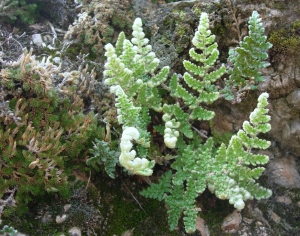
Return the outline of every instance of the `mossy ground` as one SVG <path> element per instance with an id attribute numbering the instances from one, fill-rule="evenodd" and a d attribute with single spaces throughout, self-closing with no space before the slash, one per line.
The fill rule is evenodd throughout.
<path id="1" fill-rule="evenodd" d="M 104 234 L 100 235 L 120 235 L 126 231 L 134 228 L 133 235 L 171 235 L 177 235 L 176 232 L 170 231 L 168 226 L 166 209 L 163 203 L 158 201 L 142 197 L 139 193 L 142 184 L 136 178 L 131 176 L 127 177 L 124 174 L 123 177 L 118 177 L 114 180 L 106 178 L 97 178 L 96 182 L 96 186 L 100 189 L 102 202 L 100 207 L 104 213 L 104 218 L 107 219 L 107 227 Z"/>
<path id="2" fill-rule="evenodd" d="M 81 229 L 84 235 L 94 235 L 90 233 L 94 231 L 98 235 L 120 235 L 126 231 L 134 228 L 133 235 L 150 235 L 168 235 L 166 236 L 178 235 L 178 232 L 169 230 L 166 208 L 162 202 L 142 197 L 139 193 L 142 184 L 134 177 L 124 175 L 122 178 L 111 179 L 104 173 L 98 173 L 93 177 L 93 181 L 96 187 L 90 187 L 85 191 L 86 182 L 81 182 L 74 187 L 72 197 L 68 199 L 62 199 L 58 194 L 50 195 L 46 195 L 41 198 L 36 197 L 30 205 L 29 212 L 20 216 L 13 214 L 11 216 L 3 218 L 3 225 L 8 225 L 27 235 L 59 235 L 63 233 L 67 235 L 69 229 L 75 226 Z M 56 216 L 61 216 L 67 214 L 67 220 L 58 225 L 55 220 Z M 71 204 L 70 209 L 65 212 L 64 208 L 67 204 Z"/>

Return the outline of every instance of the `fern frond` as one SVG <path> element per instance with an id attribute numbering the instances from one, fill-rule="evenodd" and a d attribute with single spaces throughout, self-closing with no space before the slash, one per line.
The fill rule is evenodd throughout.
<path id="1" fill-rule="evenodd" d="M 172 171 L 167 171 L 160 179 L 158 183 L 157 184 L 153 183 L 148 188 L 141 191 L 140 194 L 145 197 L 161 200 L 163 199 L 165 195 L 171 192 L 171 187 Z"/>

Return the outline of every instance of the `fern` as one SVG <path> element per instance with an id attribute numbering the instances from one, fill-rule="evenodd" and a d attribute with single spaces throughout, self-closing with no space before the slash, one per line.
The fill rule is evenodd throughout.
<path id="1" fill-rule="evenodd" d="M 207 13 L 202 13 L 200 18 L 199 25 L 192 42 L 194 46 L 189 52 L 192 61 L 185 60 L 183 63 L 186 71 L 181 82 L 175 73 L 167 83 L 166 78 L 169 69 L 165 67 L 155 74 L 155 69 L 158 64 L 158 60 L 152 52 L 141 28 L 141 19 L 136 19 L 133 28 L 133 38 L 131 42 L 125 39 L 123 33 L 119 37 L 115 50 L 112 45 L 106 45 L 108 60 L 104 74 L 107 78 L 106 83 L 111 86 L 111 91 L 117 95 L 118 121 L 124 126 L 120 145 L 121 149 L 120 164 L 133 174 L 150 176 L 153 172 L 154 160 L 150 161 L 145 157 L 156 152 L 152 149 L 162 145 L 155 142 L 147 128 L 151 121 L 150 111 L 162 112 L 162 122 L 165 126 L 163 131 L 162 125 L 154 126 L 164 137 L 164 144 L 170 149 L 165 149 L 165 156 L 173 155 L 171 166 L 172 170 L 165 173 L 158 183 L 153 183 L 146 189 L 141 192 L 143 196 L 165 201 L 168 206 L 168 221 L 171 229 L 175 229 L 182 214 L 186 232 L 191 233 L 196 230 L 196 220 L 198 209 L 194 200 L 207 188 L 221 199 L 226 199 L 239 210 L 244 209 L 246 199 L 258 199 L 270 197 L 271 191 L 260 186 L 255 181 L 263 174 L 264 168 L 260 166 L 268 162 L 268 156 L 257 154 L 252 154 L 252 149 L 267 149 L 271 143 L 257 136 L 261 133 L 268 132 L 271 128 L 269 124 L 267 93 L 263 93 L 258 99 L 257 108 L 250 114 L 250 121 L 245 121 L 241 130 L 234 136 L 226 138 L 226 143 L 214 143 L 213 137 L 206 137 L 194 126 L 195 120 L 211 121 L 215 114 L 208 107 L 221 96 L 215 84 L 226 72 L 224 64 L 216 68 L 216 64 L 219 54 L 214 36 L 209 29 L 209 22 Z M 170 102 L 162 105 L 158 87 L 161 85 L 172 98 L 166 101 Z M 252 32 L 261 31 L 260 25 L 256 25 L 257 16 L 254 12 L 254 17 L 250 22 Z M 241 44 L 251 52 L 253 41 L 246 39 L 247 44 Z M 234 60 L 244 60 L 237 56 Z M 256 55 L 255 44 L 252 49 Z M 123 47 L 121 52 L 121 42 L 123 42 Z M 167 153 L 171 149 L 175 151 Z M 205 141 L 201 138 L 205 137 Z"/>
<path id="2" fill-rule="evenodd" d="M 207 13 L 203 13 L 200 18 L 199 25 L 192 42 L 195 48 L 191 48 L 189 52 L 190 57 L 195 61 L 195 63 L 184 59 L 183 65 L 188 72 L 184 73 L 183 78 L 188 88 L 187 88 L 179 82 L 177 76 L 172 77 L 169 86 L 173 97 L 182 99 L 189 109 L 185 115 L 178 104 L 170 105 L 165 104 L 163 109 L 166 114 L 164 121 L 166 122 L 165 137 L 165 142 L 168 147 L 174 148 L 177 141 L 177 136 L 176 131 L 178 130 L 189 138 L 193 137 L 190 128 L 190 120 L 211 120 L 214 116 L 214 112 L 207 109 L 203 106 L 215 102 L 219 97 L 219 93 L 214 84 L 226 71 L 224 64 L 218 69 L 212 71 L 212 68 L 216 62 L 219 54 L 217 47 L 217 43 L 214 42 L 215 38 L 209 29 L 209 22 Z M 171 127 L 167 127 L 169 121 L 173 122 Z M 196 62 L 201 64 L 199 66 Z"/>
<path id="3" fill-rule="evenodd" d="M 229 50 L 229 60 L 233 66 L 228 72 L 230 76 L 228 80 L 226 81 L 226 85 L 222 92 L 226 100 L 232 100 L 236 94 L 232 91 L 239 90 L 238 93 L 244 90 L 251 89 L 256 89 L 258 82 L 264 81 L 264 77 L 261 76 L 260 69 L 267 67 L 269 64 L 266 60 L 268 57 L 267 50 L 273 47 L 271 43 L 267 42 L 267 38 L 264 34 L 264 28 L 261 22 L 260 15 L 254 10 L 248 22 L 249 26 L 249 35 L 244 38 L 239 47 Z"/>
<path id="4" fill-rule="evenodd" d="M 0 231 L 1 234 L 4 235 L 14 236 L 17 235 L 18 231 L 16 230 L 12 227 L 10 227 L 6 225 L 4 225 L 2 229 Z"/>
<path id="5" fill-rule="evenodd" d="M 106 173 L 112 178 L 115 178 L 115 168 L 118 163 L 118 157 L 121 153 L 118 151 L 116 151 L 111 148 L 109 143 L 102 140 L 95 139 L 95 141 L 92 149 L 89 149 L 90 153 L 93 154 L 91 158 L 87 159 L 86 163 L 97 171 L 100 171 L 100 166 L 104 165 Z"/>
<path id="6" fill-rule="evenodd" d="M 155 184 L 154 183 L 148 188 L 141 191 L 140 194 L 146 197 L 160 200 L 164 199 L 165 194 L 171 192 L 171 184 L 172 172 L 170 171 L 168 171 L 160 178 L 159 183 Z"/>

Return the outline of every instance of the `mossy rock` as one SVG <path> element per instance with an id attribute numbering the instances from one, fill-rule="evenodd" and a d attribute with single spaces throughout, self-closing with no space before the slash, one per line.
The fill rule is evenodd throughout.
<path id="1" fill-rule="evenodd" d="M 273 31 L 270 36 L 269 41 L 273 44 L 273 48 L 271 50 L 271 54 L 277 54 L 294 55 L 298 53 L 299 52 L 300 44 L 300 21 L 296 21 L 290 25 L 285 27 L 285 28 Z"/>

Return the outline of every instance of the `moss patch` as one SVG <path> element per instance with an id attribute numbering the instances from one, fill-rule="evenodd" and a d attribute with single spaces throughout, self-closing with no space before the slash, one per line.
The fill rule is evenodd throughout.
<path id="1" fill-rule="evenodd" d="M 270 50 L 274 53 L 281 53 L 288 55 L 292 54 L 292 55 L 299 51 L 300 45 L 300 21 L 295 21 L 294 23 L 289 26 L 288 26 L 283 29 L 277 30 L 272 32 L 270 36 L 269 41 L 273 44 L 273 48 Z"/>
<path id="2" fill-rule="evenodd" d="M 141 186 L 139 183 L 139 187 L 136 187 L 137 179 L 134 177 L 123 178 L 117 178 L 114 180 L 106 178 L 102 178 L 97 181 L 97 188 L 101 190 L 101 199 L 100 210 L 106 222 L 102 229 L 101 235 L 120 235 L 126 231 L 134 228 L 133 235 L 146 235 L 177 235 L 176 232 L 170 231 L 168 226 L 166 209 L 163 203 L 155 200 L 145 198 L 140 195 Z"/>

